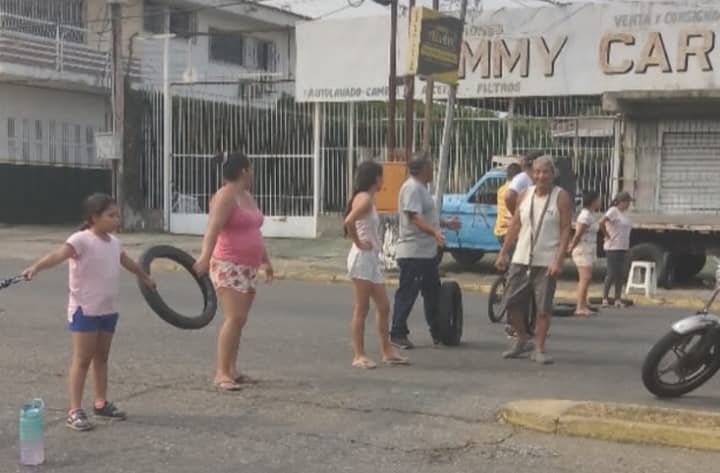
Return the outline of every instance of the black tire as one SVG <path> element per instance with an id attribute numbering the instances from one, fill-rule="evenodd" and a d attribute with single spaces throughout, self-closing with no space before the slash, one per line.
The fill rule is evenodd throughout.
<path id="1" fill-rule="evenodd" d="M 217 297 L 213 285 L 208 276 L 198 277 L 193 270 L 195 260 L 192 256 L 177 248 L 171 246 L 162 245 L 149 248 L 140 257 L 139 264 L 146 273 L 150 275 L 152 260 L 159 258 L 168 259 L 180 265 L 191 274 L 201 289 L 204 300 L 203 312 L 195 316 L 182 315 L 171 308 L 163 301 L 158 292 L 140 283 L 140 291 L 150 307 L 159 317 L 171 325 L 181 329 L 194 330 L 206 327 L 213 319 L 217 311 Z"/>
<path id="2" fill-rule="evenodd" d="M 451 250 L 450 253 L 452 257 L 458 264 L 464 268 L 470 268 L 474 265 L 484 256 L 484 252 L 479 250 Z"/>
<path id="3" fill-rule="evenodd" d="M 669 332 L 654 345 L 646 357 L 642 369 L 642 380 L 648 391 L 660 398 L 676 398 L 695 390 L 711 378 L 720 368 L 720 357 L 718 351 L 720 347 L 716 341 L 712 346 L 713 353 L 707 353 L 706 357 L 710 357 L 710 362 L 701 366 L 705 368 L 690 379 L 683 383 L 671 384 L 663 382 L 658 374 L 659 365 L 663 358 L 679 343 L 689 337 L 703 334 L 712 328 L 703 328 L 689 334 L 681 335 L 673 331 Z"/>
<path id="4" fill-rule="evenodd" d="M 674 276 L 673 262 L 670 253 L 658 245 L 653 243 L 641 243 L 632 247 L 629 252 L 628 263 L 626 274 L 629 276 L 630 265 L 632 261 L 643 261 L 654 262 L 656 267 L 657 286 L 669 289 L 673 288 Z"/>
<path id="5" fill-rule="evenodd" d="M 453 281 L 443 281 L 441 284 L 438 311 L 437 329 L 438 329 L 441 342 L 445 345 L 450 346 L 456 346 L 460 344 L 463 330 L 463 311 L 462 294 L 461 289 L 457 282 Z"/>
<path id="6" fill-rule="evenodd" d="M 553 305 L 553 317 L 570 317 L 574 316 L 576 308 L 576 303 L 566 302 L 558 302 Z"/>
<path id="7" fill-rule="evenodd" d="M 676 282 L 685 283 L 691 281 L 705 266 L 707 259 L 705 254 L 688 254 L 680 253 L 674 259 L 674 274 Z"/>
<path id="8" fill-rule="evenodd" d="M 534 337 L 537 318 L 537 308 L 535 299 L 534 295 L 530 298 L 530 303 L 525 314 L 524 320 L 526 333 L 531 337 Z"/>
<path id="9" fill-rule="evenodd" d="M 488 317 L 492 323 L 498 323 L 504 320 L 506 312 L 502 304 L 502 300 L 504 295 L 506 280 L 505 276 L 501 276 L 494 281 L 490 289 L 488 296 Z"/>

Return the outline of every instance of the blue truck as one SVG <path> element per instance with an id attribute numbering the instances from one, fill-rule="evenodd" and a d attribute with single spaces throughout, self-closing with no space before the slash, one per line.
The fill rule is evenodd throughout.
<path id="1" fill-rule="evenodd" d="M 497 217 L 497 191 L 506 181 L 505 166 L 516 160 L 512 157 L 493 157 L 495 167 L 486 173 L 464 194 L 448 194 L 444 196 L 440 215 L 445 219 L 456 217 L 461 221 L 461 229 L 457 232 L 450 230 L 443 230 L 446 242 L 444 252 L 449 252 L 455 261 L 465 267 L 470 267 L 488 253 L 499 253 L 500 245 L 494 233 L 494 228 Z M 572 165 L 569 159 L 564 157 L 555 157 L 555 164 L 558 174 L 556 184 L 564 188 L 570 194 L 571 200 L 575 202 L 576 211 L 580 209 L 582 202 L 575 200 L 578 194 L 576 178 L 572 170 Z"/>
<path id="2" fill-rule="evenodd" d="M 482 258 L 486 253 L 497 253 L 500 249 L 499 243 L 494 233 L 494 228 L 497 217 L 497 191 L 506 182 L 506 174 L 504 168 L 495 168 L 484 174 L 465 194 L 444 194 L 441 215 L 443 219 L 455 217 L 459 219 L 461 223 L 460 231 L 444 230 L 446 243 L 444 251 L 449 252 L 455 261 L 461 265 L 467 267 L 471 266 Z"/>

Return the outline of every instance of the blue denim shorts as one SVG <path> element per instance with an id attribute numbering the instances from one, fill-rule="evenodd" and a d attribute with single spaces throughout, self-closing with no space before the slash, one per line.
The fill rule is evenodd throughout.
<path id="1" fill-rule="evenodd" d="M 71 332 L 101 332 L 114 333 L 118 321 L 119 315 L 118 313 L 98 316 L 85 316 L 83 313 L 82 308 L 78 307 L 78 308 L 72 317 L 72 321 L 67 325 Z"/>

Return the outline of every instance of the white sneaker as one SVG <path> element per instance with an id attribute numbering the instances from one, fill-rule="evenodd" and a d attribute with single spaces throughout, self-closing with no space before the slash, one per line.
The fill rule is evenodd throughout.
<path id="1" fill-rule="evenodd" d="M 512 343 L 509 350 L 503 352 L 502 357 L 508 359 L 517 358 L 533 349 L 533 343 L 530 341 L 521 342 L 521 341 L 516 339 Z"/>
<path id="2" fill-rule="evenodd" d="M 546 365 L 555 363 L 554 362 L 553 358 L 544 351 L 534 351 L 531 356 L 531 360 L 539 364 Z"/>

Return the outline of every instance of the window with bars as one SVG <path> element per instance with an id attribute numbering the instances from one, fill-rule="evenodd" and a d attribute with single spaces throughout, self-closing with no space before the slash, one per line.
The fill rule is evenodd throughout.
<path id="1" fill-rule="evenodd" d="M 169 32 L 174 34 L 179 38 L 189 38 L 196 30 L 196 17 L 194 12 L 190 11 L 186 8 L 170 8 L 160 3 L 147 0 L 144 7 L 143 25 L 144 31 L 156 34 L 161 34 Z"/>
<path id="2" fill-rule="evenodd" d="M 54 163 L 57 162 L 57 144 L 56 127 L 56 123 L 53 119 L 49 122 L 48 133 L 48 137 L 49 149 L 48 158 L 50 163 Z"/>
<path id="3" fill-rule="evenodd" d="M 23 119 L 22 124 L 23 128 L 22 133 L 23 133 L 22 148 L 22 160 L 28 163 L 31 159 L 31 147 L 30 136 L 31 138 L 30 119 Z"/>
<path id="4" fill-rule="evenodd" d="M 36 159 L 39 163 L 44 161 L 43 132 L 43 122 L 40 120 L 35 120 L 35 137 Z"/>
<path id="5" fill-rule="evenodd" d="M 93 127 L 86 127 L 86 143 L 87 163 L 93 163 L 96 161 L 95 138 L 95 131 Z"/>
<path id="6" fill-rule="evenodd" d="M 61 155 L 61 159 L 63 163 L 69 163 L 70 159 L 70 125 L 67 123 L 62 123 L 62 132 Z"/>
<path id="7" fill-rule="evenodd" d="M 256 45 L 256 64 L 258 69 L 269 72 L 276 72 L 277 68 L 277 62 L 276 58 L 277 52 L 275 43 L 271 41 L 259 40 Z"/>
<path id="8" fill-rule="evenodd" d="M 219 62 L 241 66 L 245 64 L 245 41 L 243 37 L 237 34 L 231 34 L 220 29 L 210 28 L 209 31 L 210 35 L 209 42 L 209 57 L 211 61 Z"/>
<path id="9" fill-rule="evenodd" d="M 157 34 L 165 33 L 166 27 L 166 6 L 150 0 L 146 0 L 144 5 L 143 20 L 143 27 L 146 32 Z"/>
<path id="10" fill-rule="evenodd" d="M 16 126 L 16 122 L 14 118 L 7 118 L 7 137 L 8 157 L 11 161 L 17 159 L 17 143 Z"/>
<path id="11" fill-rule="evenodd" d="M 83 158 L 84 152 L 83 154 L 82 131 L 82 127 L 79 125 L 75 125 L 74 130 L 74 163 L 83 163 Z"/>

